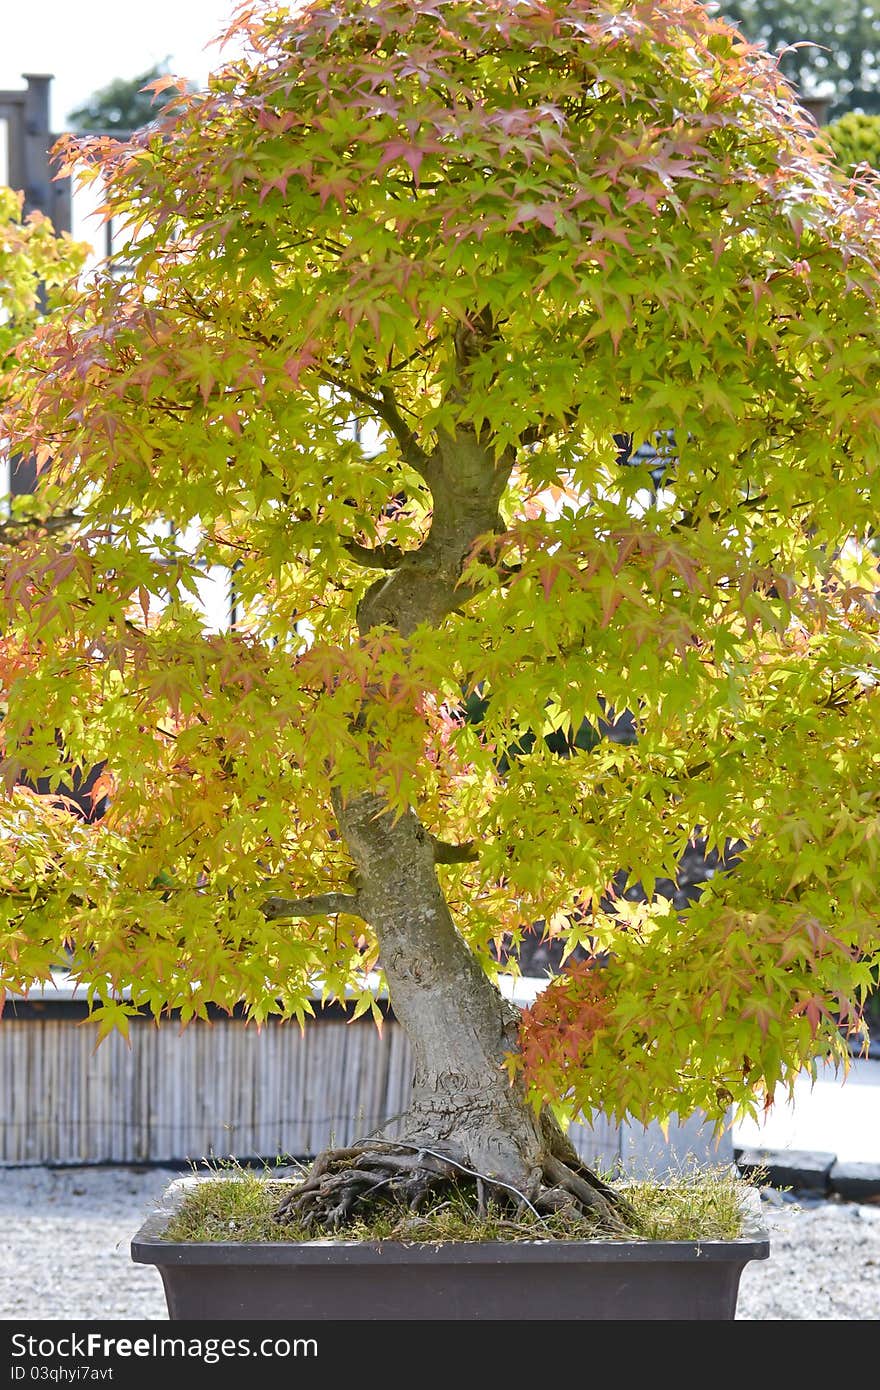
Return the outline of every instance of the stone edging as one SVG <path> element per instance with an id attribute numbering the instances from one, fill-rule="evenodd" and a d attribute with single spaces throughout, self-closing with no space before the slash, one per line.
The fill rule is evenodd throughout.
<path id="1" fill-rule="evenodd" d="M 742 1176 L 753 1178 L 763 1175 L 770 1186 L 776 1188 L 788 1188 L 820 1195 L 836 1194 L 847 1200 L 862 1202 L 880 1202 L 880 1163 L 840 1162 L 835 1153 L 786 1149 L 776 1150 L 757 1148 L 734 1149 L 734 1159 Z"/>

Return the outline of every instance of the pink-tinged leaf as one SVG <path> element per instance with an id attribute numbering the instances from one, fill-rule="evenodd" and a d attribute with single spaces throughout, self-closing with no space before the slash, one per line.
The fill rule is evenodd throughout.
<path id="1" fill-rule="evenodd" d="M 613 567 L 613 574 L 618 575 L 639 547 L 639 537 L 635 535 L 625 535 L 619 540 L 617 554 Z"/>
<path id="2" fill-rule="evenodd" d="M 815 1037 L 818 1032 L 822 1016 L 826 1011 L 817 999 L 811 998 L 798 1010 L 806 1016 L 810 1027 L 812 1036 Z"/>
<path id="3" fill-rule="evenodd" d="M 756 1022 L 763 1038 L 767 1036 L 770 1025 L 776 1020 L 776 1014 L 767 1002 L 757 1001 L 748 1004 L 742 1011 L 741 1018 L 751 1018 Z"/>
<path id="4" fill-rule="evenodd" d="M 259 112 L 257 122 L 260 128 L 276 135 L 285 133 L 302 120 L 301 116 L 297 113 L 292 111 L 276 112 L 264 109 Z"/>
<path id="5" fill-rule="evenodd" d="M 540 571 L 540 579 L 545 599 L 549 601 L 550 595 L 560 570 L 559 565 L 548 565 Z"/>
<path id="6" fill-rule="evenodd" d="M 623 600 L 623 593 L 613 585 L 606 584 L 601 587 L 600 594 L 602 609 L 602 616 L 599 626 L 601 630 L 608 627 L 616 611 Z"/>
<path id="7" fill-rule="evenodd" d="M 353 186 L 349 180 L 340 175 L 323 179 L 314 185 L 315 190 L 318 194 L 322 210 L 330 198 L 335 198 L 343 210 L 347 208 L 346 195 L 351 191 Z"/>
<path id="8" fill-rule="evenodd" d="M 552 231 L 556 231 L 558 213 L 560 209 L 556 204 L 545 202 L 538 204 L 531 201 L 518 205 L 515 216 L 510 224 L 512 228 L 533 221 L 537 221 Z"/>
<path id="9" fill-rule="evenodd" d="M 611 224 L 597 227 L 591 237 L 591 242 L 608 241 L 623 246 L 627 251 L 632 251 L 632 245 L 626 232 L 622 227 Z"/>
<path id="10" fill-rule="evenodd" d="M 289 356 L 284 363 L 284 371 L 294 385 L 298 384 L 302 373 L 317 362 L 317 358 L 311 343 L 306 343 L 298 352 Z"/>
<path id="11" fill-rule="evenodd" d="M 286 194 L 287 187 L 289 180 L 289 175 L 282 173 L 262 185 L 259 194 L 259 203 L 262 204 L 271 191 L 276 190 L 280 193 L 282 197 Z"/>
<path id="12" fill-rule="evenodd" d="M 377 167 L 378 173 L 389 165 L 401 159 L 408 165 L 416 182 L 418 183 L 421 166 L 425 156 L 425 150 L 420 146 L 399 139 L 388 142 Z"/>
<path id="13" fill-rule="evenodd" d="M 625 199 L 625 206 L 630 207 L 640 203 L 646 205 L 652 213 L 656 213 L 664 195 L 658 191 L 633 187 L 628 192 Z"/>

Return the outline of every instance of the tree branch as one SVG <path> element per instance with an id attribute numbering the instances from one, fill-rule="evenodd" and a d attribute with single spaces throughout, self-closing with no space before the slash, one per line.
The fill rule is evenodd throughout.
<path id="1" fill-rule="evenodd" d="M 380 545 L 376 547 L 368 547 L 361 545 L 353 540 L 344 540 L 343 547 L 355 563 L 366 568 L 375 568 L 383 570 L 391 570 L 397 568 L 402 562 L 406 553 L 398 547 L 393 545 Z"/>
<path id="2" fill-rule="evenodd" d="M 415 361 L 424 356 L 425 351 L 436 347 L 442 340 L 442 335 L 438 334 L 432 338 L 425 344 L 417 349 L 406 357 L 387 367 L 387 372 L 396 372 L 401 370 Z M 422 187 L 428 186 L 423 184 Z"/>
<path id="3" fill-rule="evenodd" d="M 321 379 L 366 405 L 385 423 L 400 446 L 402 457 L 424 478 L 430 458 L 418 443 L 412 431 L 402 417 L 390 389 L 384 385 L 380 387 L 378 397 L 354 385 L 343 378 L 324 369 L 318 373 Z"/>
<path id="4" fill-rule="evenodd" d="M 528 427 L 521 432 L 517 441 L 518 447 L 529 447 L 534 444 L 542 441 L 546 436 L 547 432 L 543 425 L 534 425 Z"/>
<path id="5" fill-rule="evenodd" d="M 565 427 L 571 428 L 578 423 L 578 412 L 570 409 L 564 413 L 563 421 L 544 422 L 526 427 L 520 434 L 515 444 L 519 447 L 528 447 L 534 444 L 542 442 L 559 433 Z"/>
<path id="6" fill-rule="evenodd" d="M 476 862 L 479 858 L 479 852 L 474 841 L 461 844 L 454 844 L 440 840 L 432 835 L 430 839 L 432 844 L 435 864 L 450 864 L 466 862 Z"/>
<path id="7" fill-rule="evenodd" d="M 0 544 L 15 545 L 19 543 L 23 533 L 36 532 L 51 534 L 64 530 L 82 520 L 79 514 L 73 511 L 69 511 L 45 518 L 35 517 L 9 518 L 0 522 Z"/>
<path id="8" fill-rule="evenodd" d="M 265 900 L 260 908 L 266 920 L 271 921 L 287 918 L 321 916 L 342 913 L 363 916 L 358 897 L 337 892 L 332 892 L 299 899 L 290 899 L 274 896 Z"/>
<path id="9" fill-rule="evenodd" d="M 734 511 L 751 511 L 764 509 L 764 505 L 768 500 L 767 493 L 762 493 L 753 498 L 745 498 L 736 503 L 733 508 L 723 511 L 719 509 L 711 511 L 706 514 L 707 519 L 715 524 L 734 515 Z M 670 533 L 676 534 L 683 530 L 694 528 L 695 514 L 691 509 L 682 513 L 682 517 L 670 527 Z M 810 505 L 806 503 L 792 504 L 792 510 Z M 777 509 L 769 509 L 768 514 L 772 514 Z"/>

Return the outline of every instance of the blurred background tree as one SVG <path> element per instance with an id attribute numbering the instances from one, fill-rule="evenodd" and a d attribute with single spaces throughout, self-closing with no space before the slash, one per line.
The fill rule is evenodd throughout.
<path id="1" fill-rule="evenodd" d="M 791 45 L 808 44 L 786 51 L 780 62 L 780 68 L 806 98 L 831 97 L 829 115 L 832 120 L 857 107 L 866 112 L 880 112 L 880 8 L 863 0 L 722 0 L 711 8 L 737 26 L 751 42 L 762 42 L 775 54 Z"/>
<path id="2" fill-rule="evenodd" d="M 133 78 L 118 78 L 95 92 L 79 107 L 69 113 L 68 120 L 71 129 L 80 132 L 134 131 L 154 121 L 174 95 L 170 87 L 157 102 L 155 92 L 143 90 L 146 85 L 168 74 L 170 58 L 166 59 Z"/>

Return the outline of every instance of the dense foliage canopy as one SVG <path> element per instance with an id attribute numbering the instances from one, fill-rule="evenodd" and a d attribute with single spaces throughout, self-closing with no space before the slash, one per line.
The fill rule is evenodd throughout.
<path id="1" fill-rule="evenodd" d="M 370 1008 L 367 973 L 378 961 L 370 926 L 337 908 L 353 871 L 331 799 L 371 785 L 398 814 L 412 806 L 439 845 L 442 881 L 463 936 L 491 974 L 498 942 L 534 922 L 596 954 L 550 987 L 526 1020 L 523 1055 L 537 1096 L 647 1115 L 751 1101 L 853 1027 L 878 946 L 880 818 L 876 558 L 867 543 L 880 508 L 879 201 L 845 184 L 772 62 L 691 1 L 624 4 L 617 0 L 338 0 L 300 10 L 264 8 L 239 16 L 252 48 L 162 123 L 120 146 L 101 139 L 69 153 L 107 180 L 107 210 L 129 221 L 131 240 L 118 264 L 22 351 L 5 428 L 18 448 L 33 450 L 79 521 L 65 537 L 37 534 L 8 555 L 2 594 L 5 800 L 0 805 L 0 986 L 23 989 L 67 952 L 108 1029 L 139 1005 L 201 1015 L 209 1001 L 304 1017 L 314 976 Z M 381 586 L 403 566 L 428 586 L 432 516 L 465 518 L 488 466 L 497 501 L 426 621 L 359 628 L 358 609 L 381 613 Z M 113 774 L 112 807 L 100 826 L 80 825 L 20 784 L 105 759 Z M 741 845 L 737 871 L 717 874 L 685 914 L 652 892 L 698 831 L 711 846 Z M 211 631 L 198 605 L 207 585 L 233 575 L 237 623 Z M 635 717 L 636 742 L 573 736 L 626 708 Z M 645 905 L 608 898 L 608 884 L 622 865 L 647 888 Z M 667 443 L 659 473 L 620 440 Z M 324 915 L 298 916 L 294 901 L 326 894 Z M 295 906 L 275 921 L 266 894 Z M 565 734 L 564 758 L 542 735 Z"/>
<path id="2" fill-rule="evenodd" d="M 11 368 L 13 348 L 33 331 L 45 309 L 56 307 L 71 279 L 83 264 L 85 248 L 66 235 L 56 236 L 50 220 L 38 211 L 23 215 L 23 192 L 0 186 L 0 369 Z"/>

